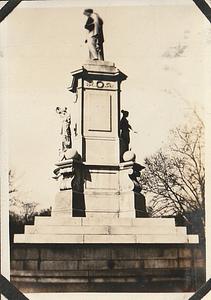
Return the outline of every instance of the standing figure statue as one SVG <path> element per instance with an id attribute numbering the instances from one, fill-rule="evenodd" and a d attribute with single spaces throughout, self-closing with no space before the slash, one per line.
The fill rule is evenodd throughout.
<path id="1" fill-rule="evenodd" d="M 89 51 L 89 58 L 92 60 L 104 60 L 104 56 L 103 45 L 104 41 L 103 30 L 103 21 L 97 13 L 93 12 L 93 9 L 85 9 L 84 11 L 84 15 L 88 16 L 85 26 L 84 26 L 87 31 L 87 38 L 84 43 L 87 43 Z"/>
<path id="2" fill-rule="evenodd" d="M 68 149 L 72 147 L 71 130 L 71 126 L 70 128 L 71 122 L 71 117 L 67 110 L 67 107 L 66 107 L 63 109 L 62 110 L 59 106 L 58 108 L 57 106 L 56 111 L 60 116 L 62 120 L 61 133 L 60 131 L 62 139 L 61 143 L 62 149 L 60 149 L 64 152 Z"/>
<path id="3" fill-rule="evenodd" d="M 130 131 L 133 131 L 134 133 L 138 133 L 134 131 L 133 130 L 127 119 L 129 115 L 129 112 L 124 110 L 121 110 L 121 112 L 123 115 L 120 121 L 120 149 L 121 161 L 123 161 L 123 154 L 127 151 L 129 150 L 130 138 Z"/>

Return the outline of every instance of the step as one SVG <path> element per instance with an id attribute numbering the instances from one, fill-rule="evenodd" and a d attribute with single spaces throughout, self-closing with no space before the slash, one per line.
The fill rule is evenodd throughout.
<path id="1" fill-rule="evenodd" d="M 50 233 L 59 234 L 70 234 L 68 235 L 77 234 L 90 234 L 94 235 L 98 234 L 105 235 L 111 234 L 112 235 L 119 235 L 142 234 L 151 234 L 153 231 L 153 234 L 186 234 L 186 227 L 176 227 L 170 226 L 166 227 L 162 226 L 144 226 L 146 227 L 140 226 L 126 226 L 110 225 L 112 226 L 104 225 L 97 226 L 87 225 L 82 226 L 62 225 L 53 226 L 51 225 L 25 225 L 25 234 L 52 234 Z"/>
<path id="2" fill-rule="evenodd" d="M 35 225 L 53 225 L 51 226 L 68 225 L 75 226 L 84 225 L 97 226 L 102 225 L 133 226 L 131 225 L 138 226 L 148 227 L 152 226 L 154 227 L 156 226 L 171 227 L 169 226 L 175 227 L 175 219 L 173 218 L 118 218 L 111 218 L 107 217 L 107 218 L 94 217 L 90 218 L 70 217 L 35 217 Z"/>
<path id="3" fill-rule="evenodd" d="M 87 244 L 91 243 L 102 244 L 109 244 L 113 243 L 118 244 L 124 243 L 135 244 L 137 243 L 142 244 L 173 244 L 198 243 L 198 235 L 181 235 L 183 234 L 175 235 L 170 234 L 168 235 L 155 234 L 127 235 L 72 235 L 50 234 L 19 234 L 15 235 L 14 242 L 17 243 L 29 243 L 38 244 L 40 243 L 45 244 L 50 243 L 54 244 L 56 243 L 63 244 L 61 243 L 74 244 Z"/>

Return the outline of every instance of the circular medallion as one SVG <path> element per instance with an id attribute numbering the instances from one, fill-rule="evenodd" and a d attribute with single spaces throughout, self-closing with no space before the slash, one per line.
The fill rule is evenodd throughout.
<path id="1" fill-rule="evenodd" d="M 98 88 L 103 88 L 104 87 L 104 83 L 101 81 L 97 81 L 97 83 L 96 83 Z"/>

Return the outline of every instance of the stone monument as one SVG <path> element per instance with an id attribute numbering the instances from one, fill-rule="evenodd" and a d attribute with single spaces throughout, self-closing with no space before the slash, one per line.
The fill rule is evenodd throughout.
<path id="1" fill-rule="evenodd" d="M 117 291 L 138 291 L 147 289 L 148 279 L 152 278 L 166 282 L 176 276 L 185 281 L 186 287 L 190 285 L 193 279 L 185 279 L 187 273 L 200 264 L 200 259 L 197 235 L 187 235 L 185 227 L 176 227 L 174 218 L 148 218 L 146 210 L 145 199 L 141 192 L 141 188 L 138 180 L 144 167 L 137 163 L 135 154 L 129 150 L 129 132 L 131 128 L 127 120 L 128 113 L 122 109 L 123 116 L 121 120 L 121 84 L 128 77 L 116 67 L 114 63 L 104 60 L 102 44 L 102 20 L 89 9 L 84 11 L 88 18 L 86 26 L 90 40 L 89 45 L 90 59 L 78 69 L 72 72 L 72 81 L 69 91 L 75 95 L 71 110 L 71 118 L 68 112 L 69 108 L 62 109 L 57 107 L 56 111 L 62 118 L 62 143 L 60 159 L 56 164 L 55 174 L 54 178 L 60 182 L 60 189 L 56 196 L 51 217 L 35 217 L 35 224 L 31 226 L 25 226 L 25 233 L 15 236 L 16 249 L 25 253 L 18 261 L 30 260 L 32 264 L 28 268 L 33 273 L 32 277 L 39 273 L 41 278 L 39 284 L 34 284 L 35 289 L 45 291 L 46 275 L 58 284 L 62 282 L 65 291 L 75 291 L 77 286 L 80 291 L 113 291 L 115 284 L 118 286 Z M 17 273 L 13 272 L 13 280 L 17 282 Z M 22 272 L 27 264 L 23 262 L 20 268 Z M 164 281 L 165 274 L 169 277 Z M 13 264 L 17 263 L 14 257 Z M 195 255 L 194 261 L 191 255 Z M 56 287 L 52 285 L 52 291 Z"/>

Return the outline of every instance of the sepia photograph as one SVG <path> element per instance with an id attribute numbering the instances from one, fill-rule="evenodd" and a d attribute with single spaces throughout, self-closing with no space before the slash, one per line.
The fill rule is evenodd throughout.
<path id="1" fill-rule="evenodd" d="M 11 283 L 23 293 L 144 293 L 195 293 L 206 281 L 206 254 L 205 157 L 206 101 L 208 85 L 206 63 L 208 59 L 208 49 L 211 45 L 211 30 L 208 22 L 193 1 L 137 1 L 76 1 L 24 1 L 5 19 L 1 32 L 0 56 L 3 61 L 3 74 L 1 94 L 4 104 L 1 116 L 4 120 L 7 148 L 7 159 L 8 201 L 3 205 L 2 222 L 8 220 L 8 235 L 5 239 L 5 245 L 9 244 L 8 255 L 9 274 Z"/>

